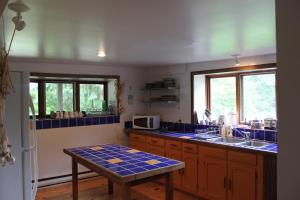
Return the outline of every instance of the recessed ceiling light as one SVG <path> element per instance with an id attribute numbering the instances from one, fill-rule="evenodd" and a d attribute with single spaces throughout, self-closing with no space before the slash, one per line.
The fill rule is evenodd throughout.
<path id="1" fill-rule="evenodd" d="M 98 57 L 105 57 L 106 55 L 105 51 L 99 51 L 98 53 Z"/>

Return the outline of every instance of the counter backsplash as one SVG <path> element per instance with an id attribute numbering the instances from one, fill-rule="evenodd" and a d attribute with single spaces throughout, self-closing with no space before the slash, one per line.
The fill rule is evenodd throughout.
<path id="1" fill-rule="evenodd" d="M 242 131 L 250 132 L 250 135 L 252 139 L 264 140 L 265 141 L 273 142 L 277 143 L 277 136 L 278 132 L 275 130 L 254 129 L 248 128 L 234 128 L 233 131 L 233 136 L 238 137 L 244 137 Z M 195 129 L 199 129 L 214 128 L 218 128 L 218 126 L 204 125 L 197 124 L 197 125 L 185 123 L 171 122 L 169 122 L 161 121 L 160 126 L 161 129 L 168 131 L 181 132 L 188 133 L 195 132 Z M 125 124 L 125 128 L 132 128 L 132 121 L 126 121 Z"/>

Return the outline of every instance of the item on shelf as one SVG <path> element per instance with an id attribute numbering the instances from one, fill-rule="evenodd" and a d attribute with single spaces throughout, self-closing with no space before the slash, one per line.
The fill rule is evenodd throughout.
<path id="1" fill-rule="evenodd" d="M 69 118 L 74 118 L 74 112 L 69 112 L 68 115 L 69 113 Z"/>
<path id="2" fill-rule="evenodd" d="M 225 124 L 225 116 L 224 115 L 220 115 L 218 119 L 218 125 L 221 126 L 224 124 Z"/>
<path id="3" fill-rule="evenodd" d="M 251 128 L 254 129 L 261 129 L 262 125 L 262 122 L 259 120 L 252 120 L 251 123 Z"/>
<path id="4" fill-rule="evenodd" d="M 102 107 L 101 105 L 102 109 L 102 113 L 103 112 L 107 111 L 107 105 L 105 100 L 102 101 Z"/>
<path id="5" fill-rule="evenodd" d="M 68 119 L 69 117 L 69 113 L 64 111 L 63 114 L 64 112 L 63 116 L 65 116 L 62 118 Z"/>
<path id="6" fill-rule="evenodd" d="M 55 119 L 57 115 L 56 114 L 55 112 L 51 111 L 50 113 L 50 117 L 51 119 Z"/>
<path id="7" fill-rule="evenodd" d="M 177 101 L 177 96 L 175 95 L 163 95 L 159 98 L 163 101 Z"/>
<path id="8" fill-rule="evenodd" d="M 158 81 L 153 83 L 154 88 L 160 88 L 164 87 L 164 82 L 162 81 Z"/>
<path id="9" fill-rule="evenodd" d="M 171 78 L 165 78 L 164 80 L 163 78 L 164 87 L 175 87 L 176 86 L 176 82 L 175 79 Z"/>
<path id="10" fill-rule="evenodd" d="M 266 129 L 275 130 L 276 128 L 277 122 L 278 121 L 272 118 L 267 118 L 265 119 L 264 120 L 264 128 Z"/>

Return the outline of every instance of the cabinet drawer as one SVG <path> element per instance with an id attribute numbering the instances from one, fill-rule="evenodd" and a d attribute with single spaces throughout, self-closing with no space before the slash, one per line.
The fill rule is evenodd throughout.
<path id="1" fill-rule="evenodd" d="M 256 165 L 257 161 L 256 163 L 256 155 L 254 154 L 241 152 L 233 151 L 229 151 L 228 154 L 228 160 L 231 162 L 235 162 L 245 164 Z"/>
<path id="2" fill-rule="evenodd" d="M 130 142 L 142 142 L 143 143 L 144 142 L 145 144 L 146 140 L 146 136 L 138 134 L 132 133 L 130 135 Z"/>
<path id="3" fill-rule="evenodd" d="M 168 141 L 167 139 L 166 144 L 167 149 L 171 149 L 181 151 L 181 142 L 169 140 Z"/>
<path id="4" fill-rule="evenodd" d="M 197 154 L 197 145 L 195 144 L 186 143 L 182 143 L 182 151 L 184 152 Z"/>
<path id="5" fill-rule="evenodd" d="M 165 142 L 164 139 L 153 137 L 148 136 L 146 139 L 147 140 L 147 144 L 149 144 L 155 146 L 163 147 L 165 146 Z"/>
<path id="6" fill-rule="evenodd" d="M 227 156 L 226 150 L 217 148 L 207 147 L 202 146 L 198 146 L 198 155 L 202 157 L 209 158 L 213 158 L 226 160 Z"/>

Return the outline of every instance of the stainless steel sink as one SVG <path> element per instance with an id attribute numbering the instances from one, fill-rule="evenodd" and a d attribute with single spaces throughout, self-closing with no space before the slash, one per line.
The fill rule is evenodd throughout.
<path id="1" fill-rule="evenodd" d="M 253 140 L 251 141 L 247 141 L 239 144 L 241 145 L 255 147 L 262 147 L 270 144 L 271 143 L 261 141 L 257 141 Z"/>
<path id="2" fill-rule="evenodd" d="M 236 138 L 230 137 L 221 137 L 217 138 L 211 139 L 209 141 L 217 142 L 232 143 L 240 143 L 245 142 L 245 139 Z"/>

